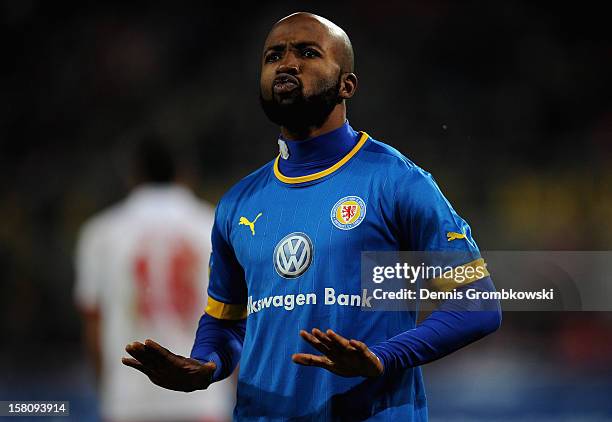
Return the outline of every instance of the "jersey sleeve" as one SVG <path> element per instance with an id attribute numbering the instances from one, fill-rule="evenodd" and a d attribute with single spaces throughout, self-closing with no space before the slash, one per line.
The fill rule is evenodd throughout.
<path id="1" fill-rule="evenodd" d="M 246 318 L 247 312 L 247 292 L 244 271 L 237 259 L 229 239 L 229 230 L 225 208 L 222 201 L 216 211 L 214 224 L 211 232 L 212 250 L 209 266 L 209 272 L 208 301 L 206 309 L 206 313 L 214 318 L 226 320 L 237 320 Z"/>
<path id="2" fill-rule="evenodd" d="M 441 277 L 431 280 L 433 287 L 440 291 L 447 291 L 476 281 L 489 275 L 477 245 L 472 236 L 471 228 L 465 220 L 457 214 L 452 206 L 442 193 L 434 179 L 430 174 L 418 168 L 413 168 L 409 174 L 400 185 L 396 195 L 396 203 L 402 244 L 407 246 L 412 251 L 422 251 L 426 253 L 429 264 L 439 265 L 445 268 L 454 268 L 454 274 L 461 274 L 459 285 L 456 280 L 447 276 Z"/>
<path id="3" fill-rule="evenodd" d="M 102 234 L 98 228 L 98 223 L 94 221 L 85 224 L 81 229 L 77 243 L 75 254 L 75 267 L 76 279 L 74 289 L 74 299 L 77 306 L 83 311 L 87 312 L 96 311 L 99 305 L 104 272 L 102 260 L 103 244 Z"/>

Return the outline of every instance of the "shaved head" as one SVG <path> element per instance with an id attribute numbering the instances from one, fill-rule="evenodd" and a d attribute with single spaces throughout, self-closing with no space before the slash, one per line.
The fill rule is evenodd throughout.
<path id="1" fill-rule="evenodd" d="M 345 31 L 329 20 L 311 13 L 299 12 L 290 15 L 280 20 L 273 25 L 266 39 L 262 55 L 260 85 L 260 98 L 262 107 L 268 119 L 279 125 L 284 136 L 302 140 L 317 133 L 323 133 L 342 125 L 346 119 L 346 101 L 354 95 L 357 85 L 357 76 L 353 73 L 354 63 L 352 45 Z"/>
<path id="2" fill-rule="evenodd" d="M 307 12 L 297 12 L 284 17 L 274 24 L 268 36 L 279 26 L 284 25 L 292 25 L 305 23 L 305 24 L 318 26 L 321 30 L 325 32 L 332 42 L 335 53 L 335 58 L 343 73 L 346 72 L 354 72 L 354 54 L 351 42 L 345 31 L 333 22 L 323 17 Z"/>

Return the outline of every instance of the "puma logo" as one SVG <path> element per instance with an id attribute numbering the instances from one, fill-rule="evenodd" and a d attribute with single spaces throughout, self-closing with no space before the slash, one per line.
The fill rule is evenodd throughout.
<path id="1" fill-rule="evenodd" d="M 255 235 L 255 231 L 254 227 L 255 223 L 262 215 L 261 211 L 251 223 L 246 217 L 240 217 L 239 221 L 239 225 L 244 225 L 249 227 L 251 231 L 253 236 Z"/>
<path id="2" fill-rule="evenodd" d="M 467 236 L 463 233 L 451 232 L 447 232 L 447 241 L 449 242 L 458 239 L 465 239 L 466 237 Z"/>

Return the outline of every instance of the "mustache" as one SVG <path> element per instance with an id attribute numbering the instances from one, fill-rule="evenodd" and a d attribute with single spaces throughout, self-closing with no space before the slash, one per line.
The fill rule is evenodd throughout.
<path id="1" fill-rule="evenodd" d="M 303 84 L 298 85 L 291 95 L 281 101 L 274 93 L 274 80 L 269 91 L 262 87 L 259 96 L 260 104 L 265 114 L 272 123 L 289 128 L 298 132 L 305 128 L 312 127 L 320 127 L 324 122 L 337 104 L 344 100 L 339 95 L 341 80 L 339 75 L 338 79 L 320 80 L 315 82 L 311 94 L 305 95 L 303 91 Z M 293 75 L 276 75 L 275 81 L 279 83 L 296 83 Z"/>

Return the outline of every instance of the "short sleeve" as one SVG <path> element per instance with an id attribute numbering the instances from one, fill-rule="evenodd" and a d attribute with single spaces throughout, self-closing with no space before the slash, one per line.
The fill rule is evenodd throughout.
<path id="1" fill-rule="evenodd" d="M 229 240 L 229 233 L 227 227 L 223 204 L 221 203 L 217 209 L 211 235 L 212 251 L 209 266 L 210 271 L 208 293 L 208 303 L 206 309 L 206 313 L 218 319 L 235 320 L 246 318 L 247 292 L 244 271 L 239 263 Z"/>
<path id="2" fill-rule="evenodd" d="M 474 273 L 474 276 L 463 281 L 463 285 L 476 281 L 489 275 L 477 245 L 473 238 L 471 229 L 467 222 L 461 217 L 457 213 L 443 194 L 430 173 L 414 167 L 398 188 L 396 196 L 397 215 L 399 219 L 398 226 L 400 227 L 402 244 L 407 245 L 413 251 L 421 251 L 426 252 L 430 263 L 446 267 L 461 268 L 462 272 Z M 451 290 L 458 286 L 453 282 L 434 280 L 437 290 Z"/>
<path id="3" fill-rule="evenodd" d="M 101 287 L 103 283 L 103 271 L 101 263 L 102 261 L 101 257 L 103 246 L 102 232 L 98 229 L 98 222 L 92 221 L 84 224 L 79 234 L 75 255 L 75 268 L 76 278 L 74 290 L 74 297 L 76 305 L 83 311 L 87 312 L 96 311 L 99 307 Z"/>

